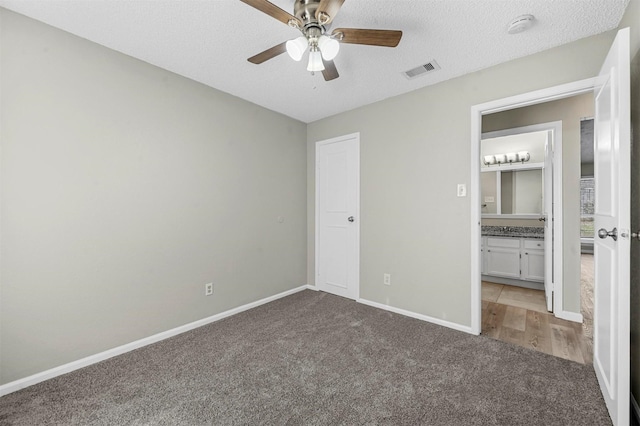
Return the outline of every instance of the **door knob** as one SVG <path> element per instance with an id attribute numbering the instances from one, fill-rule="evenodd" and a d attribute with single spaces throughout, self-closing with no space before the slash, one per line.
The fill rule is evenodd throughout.
<path id="1" fill-rule="evenodd" d="M 606 239 L 607 237 L 611 237 L 615 241 L 617 241 L 617 235 L 618 237 L 617 228 L 614 227 L 612 231 L 608 231 L 604 228 L 599 229 L 597 235 L 598 233 L 598 237 L 602 239 Z"/>
<path id="2" fill-rule="evenodd" d="M 354 216 L 350 216 L 348 219 L 349 222 L 354 222 L 355 220 Z"/>

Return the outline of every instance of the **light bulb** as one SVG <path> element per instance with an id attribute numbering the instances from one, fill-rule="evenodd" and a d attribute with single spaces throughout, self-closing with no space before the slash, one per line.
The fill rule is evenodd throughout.
<path id="1" fill-rule="evenodd" d="M 320 49 L 322 56 L 326 61 L 330 61 L 334 59 L 337 55 L 339 51 L 340 45 L 338 41 L 329 37 L 322 35 L 318 41 L 318 46 Z"/>
<path id="2" fill-rule="evenodd" d="M 309 56 L 309 61 L 308 65 L 307 70 L 312 72 L 321 71 L 325 69 L 320 51 L 316 50 L 311 50 Z"/>
<path id="3" fill-rule="evenodd" d="M 483 160 L 485 165 L 492 165 L 496 163 L 496 160 L 494 156 L 492 155 L 485 155 Z"/>
<path id="4" fill-rule="evenodd" d="M 304 53 L 308 46 L 308 41 L 305 36 L 301 36 L 297 38 L 286 42 L 286 48 L 287 52 L 292 59 L 296 61 L 300 61 Z"/>
<path id="5" fill-rule="evenodd" d="M 507 159 L 505 154 L 497 154 L 499 155 L 495 155 L 496 163 L 499 164 L 506 163 Z"/>

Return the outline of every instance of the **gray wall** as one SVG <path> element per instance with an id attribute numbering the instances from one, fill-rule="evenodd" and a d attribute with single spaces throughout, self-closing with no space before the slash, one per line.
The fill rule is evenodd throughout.
<path id="1" fill-rule="evenodd" d="M 556 121 L 562 121 L 562 149 L 563 221 L 563 302 L 565 311 L 580 313 L 580 178 L 581 174 L 580 153 L 580 119 L 586 117 L 594 116 L 594 106 L 593 95 L 590 93 L 565 99 L 507 111 L 483 117 L 483 131 L 492 131 Z"/>
<path id="2" fill-rule="evenodd" d="M 469 326 L 471 322 L 470 221 L 470 197 L 458 198 L 455 191 L 458 183 L 470 183 L 470 110 L 473 105 L 509 96 L 595 76 L 598 71 L 615 35 L 613 31 L 523 58 L 308 124 L 308 228 L 308 283 L 314 284 L 314 178 L 315 142 L 355 132 L 361 132 L 361 251 L 360 294 L 362 298 Z M 383 286 L 383 273 L 392 273 L 393 286 Z"/>
<path id="3" fill-rule="evenodd" d="M 1 384 L 145 337 L 305 284 L 306 280 L 306 125 L 16 14 L 0 9 L 1 29 L 1 205 Z M 215 282 L 215 296 L 204 297 L 204 283 Z"/>

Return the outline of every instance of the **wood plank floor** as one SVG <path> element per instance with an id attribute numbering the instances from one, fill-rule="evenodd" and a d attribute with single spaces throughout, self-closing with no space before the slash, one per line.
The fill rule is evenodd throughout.
<path id="1" fill-rule="evenodd" d="M 581 307 L 584 320 L 583 324 L 577 323 L 556 318 L 552 313 L 547 312 L 543 291 L 522 288 L 483 281 L 482 286 L 482 333 L 486 336 L 584 364 L 592 364 L 593 275 L 593 255 L 582 255 Z"/>

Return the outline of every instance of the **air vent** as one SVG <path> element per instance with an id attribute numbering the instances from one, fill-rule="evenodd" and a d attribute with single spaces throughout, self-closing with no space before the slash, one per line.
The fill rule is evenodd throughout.
<path id="1" fill-rule="evenodd" d="M 434 60 L 402 73 L 409 79 L 412 79 L 417 77 L 423 75 L 434 72 L 440 69 L 440 67 L 435 60 Z"/>

